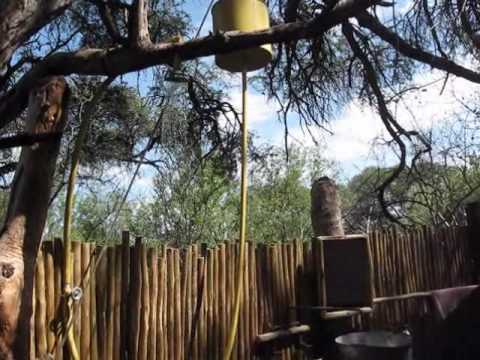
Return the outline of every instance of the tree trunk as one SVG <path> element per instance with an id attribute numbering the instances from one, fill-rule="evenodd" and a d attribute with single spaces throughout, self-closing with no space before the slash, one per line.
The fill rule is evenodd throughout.
<path id="1" fill-rule="evenodd" d="M 342 223 L 342 219 L 339 199 L 337 198 L 336 185 L 334 181 L 327 177 L 323 177 L 314 181 L 311 190 L 311 219 L 314 236 L 343 236 L 344 232 Z"/>
<path id="2" fill-rule="evenodd" d="M 0 359 L 12 359 L 19 360 L 28 359 L 30 355 L 30 320 L 32 312 L 32 291 L 36 258 L 46 219 L 56 161 L 60 145 L 60 136 L 49 141 L 22 148 L 20 159 L 13 182 L 4 226 L 0 233 Z M 26 128 L 26 132 L 33 134 L 43 134 L 63 131 L 67 116 L 68 88 L 65 79 L 58 77 L 43 78 L 30 92 Z"/>
<path id="3" fill-rule="evenodd" d="M 0 22 L 0 30 L 2 35 L 0 39 L 0 71 L 8 64 L 13 54 L 23 43 L 44 26 L 63 13 L 72 2 L 71 0 L 3 0 L 0 3 L 0 11 L 1 15 Z"/>

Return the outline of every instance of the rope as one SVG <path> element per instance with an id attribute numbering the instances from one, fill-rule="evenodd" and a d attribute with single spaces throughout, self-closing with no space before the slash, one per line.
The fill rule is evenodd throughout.
<path id="1" fill-rule="evenodd" d="M 237 269 L 237 285 L 235 295 L 234 311 L 224 358 L 225 360 L 229 360 L 231 358 L 236 338 L 239 320 L 241 301 L 243 291 L 242 276 L 245 271 L 245 246 L 246 238 L 247 216 L 248 177 L 248 140 L 247 117 L 247 76 L 246 71 L 242 71 L 242 125 L 241 129 L 242 133 L 242 150 L 241 173 L 241 199 L 240 220 L 239 265 Z"/>
<path id="2" fill-rule="evenodd" d="M 198 29 L 194 39 L 198 38 L 208 15 L 213 4 L 214 0 L 211 0 L 207 9 L 203 17 L 200 25 Z"/>

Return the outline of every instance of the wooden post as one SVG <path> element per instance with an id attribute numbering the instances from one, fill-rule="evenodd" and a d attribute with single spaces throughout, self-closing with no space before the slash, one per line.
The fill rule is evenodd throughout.
<path id="1" fill-rule="evenodd" d="M 467 205 L 466 210 L 467 213 L 469 249 L 470 256 L 473 263 L 473 280 L 477 282 L 480 277 L 480 201 L 476 201 L 478 202 L 473 202 Z"/>
<path id="2" fill-rule="evenodd" d="M 313 231 L 315 237 L 322 236 L 343 236 L 344 232 L 342 222 L 340 203 L 337 197 L 336 185 L 334 181 L 327 177 L 323 177 L 314 181 L 311 190 L 311 219 Z M 324 273 L 325 275 L 323 252 L 323 245 L 321 241 L 314 241 L 312 248 L 312 254 L 315 264 L 318 279 L 317 286 L 317 292 L 320 305 L 326 306 L 326 298 Z"/>
<path id="3" fill-rule="evenodd" d="M 129 319 L 128 313 L 129 309 L 128 308 L 129 292 L 131 284 L 130 279 L 130 233 L 127 231 L 122 231 L 122 264 L 121 295 L 120 307 L 121 311 L 121 342 L 120 357 L 122 360 L 126 360 L 128 357 L 129 327 L 128 319 Z"/>
<path id="4" fill-rule="evenodd" d="M 141 272 L 140 253 L 142 244 L 141 243 L 142 237 L 136 237 L 135 242 L 135 246 L 132 250 L 130 261 L 130 277 L 132 286 L 130 287 L 129 298 L 129 314 L 128 323 L 130 328 L 129 339 L 129 353 L 128 358 L 137 359 L 139 340 L 139 335 L 141 304 L 141 298 L 140 300 L 142 283 Z"/>
<path id="5" fill-rule="evenodd" d="M 311 219 L 314 236 L 344 236 L 340 204 L 337 194 L 336 184 L 333 180 L 327 177 L 321 177 L 313 182 L 311 190 Z M 316 339 L 314 341 L 317 348 L 313 350 L 316 355 L 324 355 L 332 351 L 327 344 L 332 344 L 335 337 L 339 331 L 343 331 L 346 326 L 349 322 L 347 318 L 328 322 L 320 321 L 315 321 L 311 324 L 313 333 Z M 315 240 L 312 244 L 312 259 L 316 262 L 312 265 L 316 272 L 316 276 L 320 276 L 318 283 L 317 294 L 321 305 L 326 305 L 325 279 L 324 276 L 325 273 L 323 257 L 323 242 Z"/>
<path id="6" fill-rule="evenodd" d="M 336 185 L 334 181 L 327 177 L 323 177 L 314 181 L 311 190 L 311 218 L 314 236 L 343 236 L 344 232 L 342 223 L 342 219 L 340 207 L 340 202 L 337 197 Z"/>
<path id="7" fill-rule="evenodd" d="M 55 334 L 50 325 L 51 321 L 55 319 L 55 285 L 54 262 L 54 253 L 53 242 L 49 241 L 43 243 L 43 250 L 45 261 L 45 286 L 47 318 L 46 317 L 47 333 L 47 338 L 48 350 L 52 349 L 54 345 L 55 341 Z"/>

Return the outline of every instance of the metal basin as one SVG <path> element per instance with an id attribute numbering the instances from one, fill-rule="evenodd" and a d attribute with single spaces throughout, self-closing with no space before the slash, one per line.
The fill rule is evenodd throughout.
<path id="1" fill-rule="evenodd" d="M 410 359 L 411 336 L 401 333 L 396 333 L 385 331 L 371 331 L 369 332 L 355 332 L 340 336 L 335 339 L 336 347 L 338 356 L 338 360 L 406 360 Z"/>

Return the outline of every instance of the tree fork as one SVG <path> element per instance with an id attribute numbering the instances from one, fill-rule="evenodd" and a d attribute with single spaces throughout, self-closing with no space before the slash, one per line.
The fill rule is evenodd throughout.
<path id="1" fill-rule="evenodd" d="M 60 145 L 60 138 L 56 137 L 49 141 L 22 148 L 9 199 L 8 209 L 3 228 L 0 233 L 0 359 L 10 359 L 21 360 L 30 358 L 30 320 L 32 313 L 32 298 L 33 282 L 36 259 L 46 219 L 56 162 Z M 30 92 L 26 125 L 26 132 L 34 135 L 62 132 L 67 119 L 68 87 L 63 77 L 48 77 L 38 81 Z"/>

